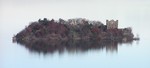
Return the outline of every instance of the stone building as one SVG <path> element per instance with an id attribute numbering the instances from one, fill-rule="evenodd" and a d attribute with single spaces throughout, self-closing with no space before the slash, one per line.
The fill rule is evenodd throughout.
<path id="1" fill-rule="evenodd" d="M 73 19 L 68 19 L 69 24 L 74 25 L 81 24 L 85 24 L 83 23 L 87 20 L 83 18 L 75 18 Z"/>
<path id="2" fill-rule="evenodd" d="M 118 20 L 114 21 L 115 20 L 109 20 L 111 21 L 107 20 L 106 21 L 107 29 L 113 29 L 118 28 Z"/>

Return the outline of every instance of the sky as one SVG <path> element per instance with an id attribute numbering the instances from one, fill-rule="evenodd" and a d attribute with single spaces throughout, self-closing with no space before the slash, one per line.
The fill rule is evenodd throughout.
<path id="1" fill-rule="evenodd" d="M 148 11 L 146 11 L 148 14 L 150 3 L 148 0 L 0 0 L 1 6 L 1 15 L 4 16 L 3 14 L 7 13 L 8 14 L 13 16 L 16 14 L 20 14 L 20 17 L 22 14 L 22 16 L 26 14 L 31 16 L 32 14 L 32 18 L 34 16 L 38 18 L 48 17 L 53 18 L 64 18 L 68 19 L 69 18 L 80 17 L 84 17 L 92 19 L 96 19 L 115 18 L 119 18 L 119 15 L 126 14 L 126 13 L 130 14 L 134 13 L 141 14 L 143 13 L 143 11 L 148 9 Z M 14 15 L 12 15 L 13 13 Z M 138 12 L 135 12 L 136 11 Z M 97 17 L 98 16 L 100 17 Z"/>
<path id="2" fill-rule="evenodd" d="M 150 1 L 148 0 L 0 0 L 0 26 L 1 32 L 5 32 L 5 28 L 6 30 L 8 29 L 4 26 L 7 25 L 11 26 L 9 27 L 17 31 L 21 31 L 18 29 L 23 29 L 25 25 L 27 25 L 30 23 L 28 22 L 36 21 L 40 18 L 44 18 L 53 19 L 51 18 L 57 19 L 61 18 L 65 19 L 76 18 L 86 18 L 90 20 L 98 20 L 104 23 L 105 24 L 106 19 L 111 20 L 111 19 L 118 20 L 119 20 L 119 26 L 120 28 L 127 27 L 131 27 L 135 28 L 136 26 L 135 33 L 140 33 L 138 32 L 143 31 L 143 35 L 142 33 L 141 35 L 149 36 L 150 32 L 147 31 L 148 28 L 149 30 L 149 26 L 150 10 Z M 15 26 L 14 24 L 10 24 L 11 23 L 15 23 Z M 144 27 L 144 31 L 143 29 L 140 29 Z"/>

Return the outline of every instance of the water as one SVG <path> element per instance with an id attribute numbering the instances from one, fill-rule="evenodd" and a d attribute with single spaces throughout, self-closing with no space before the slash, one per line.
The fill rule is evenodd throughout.
<path id="1" fill-rule="evenodd" d="M 46 0 L 40 1 L 35 2 L 35 0 L 29 1 L 31 0 L 21 0 L 23 1 L 17 0 L 12 1 L 10 0 L 1 0 L 0 3 L 0 68 L 42 68 L 40 67 L 48 68 L 52 67 L 53 68 L 101 68 L 99 67 L 106 68 L 150 68 L 150 49 L 149 43 L 150 38 L 149 25 L 150 11 L 149 7 L 150 5 L 150 1 L 146 0 L 138 1 L 131 0 L 121 1 L 117 0 L 113 1 L 92 0 L 86 1 L 73 0 L 71 1 L 66 0 L 62 1 L 58 0 L 56 1 L 52 0 L 50 1 Z M 92 20 L 99 20 L 103 22 L 104 24 L 106 19 L 118 19 L 119 21 L 119 28 L 127 27 L 130 26 L 133 28 L 133 32 L 135 35 L 138 34 L 140 38 L 139 42 L 135 41 L 131 43 L 125 44 L 119 44 L 116 46 L 118 47 L 113 50 L 109 49 L 105 47 L 101 49 L 90 49 L 86 51 L 74 50 L 76 51 L 64 51 L 63 53 L 56 51 L 53 53 L 43 53 L 39 52 L 31 51 L 27 48 L 21 45 L 16 43 L 12 43 L 12 39 L 13 35 L 25 28 L 25 26 L 29 24 L 29 22 L 35 21 L 39 19 L 39 18 L 43 18 L 45 17 L 50 19 L 52 18 L 56 19 L 61 18 L 65 19 L 72 18 L 80 17 L 85 18 Z"/>

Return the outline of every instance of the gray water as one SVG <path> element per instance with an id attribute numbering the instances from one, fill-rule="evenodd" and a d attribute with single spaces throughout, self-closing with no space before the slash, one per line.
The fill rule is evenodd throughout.
<path id="1" fill-rule="evenodd" d="M 0 0 L 0 68 L 55 68 L 108 68 L 150 68 L 150 37 L 150 33 L 149 28 L 150 22 L 149 17 L 150 19 L 150 1 L 146 0 L 115 0 L 111 1 L 103 0 L 86 0 L 88 1 L 73 0 L 69 1 L 69 0 L 37 0 L 39 1 L 34 0 L 30 1 L 31 0 Z M 113 50 L 105 47 L 102 49 L 90 49 L 86 51 L 77 51 L 79 50 L 71 51 L 65 51 L 62 53 L 58 52 L 50 53 L 44 54 L 46 53 L 41 53 L 29 50 L 29 49 L 21 45 L 16 43 L 12 43 L 12 39 L 13 35 L 17 33 L 23 29 L 32 21 L 36 21 L 40 18 L 57 19 L 61 18 L 65 19 L 74 18 L 79 18 L 77 17 L 86 18 L 90 20 L 99 20 L 105 24 L 105 20 L 108 19 L 115 19 L 119 20 L 119 28 L 130 27 L 132 27 L 134 35 L 136 36 L 138 34 L 140 38 L 140 41 L 135 41 L 131 43 L 119 44 Z"/>

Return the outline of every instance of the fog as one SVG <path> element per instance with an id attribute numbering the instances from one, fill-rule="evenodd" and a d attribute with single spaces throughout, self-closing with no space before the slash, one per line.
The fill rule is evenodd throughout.
<path id="1" fill-rule="evenodd" d="M 0 64 L 0 68 L 23 68 L 21 67 L 27 68 L 31 67 L 32 68 L 49 67 L 60 68 L 73 68 L 71 67 L 78 68 L 84 68 L 82 67 L 89 68 L 101 68 L 99 67 L 107 68 L 111 67 L 118 68 L 122 67 L 127 68 L 148 68 L 150 67 L 149 63 L 150 63 L 149 59 L 150 55 L 149 48 L 150 48 L 149 44 L 150 34 L 149 28 L 150 22 L 149 17 L 150 19 L 150 0 L 81 0 L 28 0 L 0 0 L 0 54 L 0 61 L 1 59 Z M 140 38 L 139 45 L 134 42 L 133 42 L 132 46 L 129 44 L 122 44 L 122 46 L 118 45 L 118 53 L 113 54 L 109 54 L 103 50 L 87 51 L 86 53 L 76 54 L 69 55 L 68 53 L 63 54 L 61 57 L 56 52 L 53 56 L 49 55 L 46 55 L 48 56 L 38 54 L 30 53 L 26 48 L 21 46 L 17 44 L 12 43 L 12 38 L 14 34 L 16 34 L 27 26 L 30 22 L 37 21 L 38 21 L 39 18 L 43 19 L 44 18 L 52 19 L 52 18 L 57 20 L 57 19 L 61 18 L 66 20 L 72 18 L 85 18 L 91 20 L 98 20 L 104 23 L 105 24 L 106 23 L 106 19 L 111 20 L 111 19 L 118 20 L 119 20 L 119 28 L 130 27 L 132 27 L 134 35 L 138 34 Z"/>

